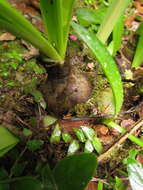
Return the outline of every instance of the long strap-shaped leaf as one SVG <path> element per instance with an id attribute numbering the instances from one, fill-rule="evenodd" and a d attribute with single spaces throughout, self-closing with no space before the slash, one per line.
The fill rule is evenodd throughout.
<path id="1" fill-rule="evenodd" d="M 72 14 L 73 6 L 75 0 L 40 0 L 41 6 L 41 10 L 44 22 L 45 27 L 45 31 L 49 40 L 57 50 L 62 57 L 64 59 L 66 51 L 68 35 L 71 18 Z"/>
<path id="2" fill-rule="evenodd" d="M 70 23 L 72 15 L 73 7 L 75 0 L 63 0 L 62 6 L 63 10 L 63 39 L 64 45 L 63 43 L 64 47 L 64 53 L 65 55 L 67 44 L 68 36 Z"/>
<path id="3" fill-rule="evenodd" d="M 63 57 L 63 23 L 62 0 L 40 0 L 42 16 L 43 17 L 45 29 L 48 39 L 52 45 L 56 48 L 60 55 Z"/>
<path id="4" fill-rule="evenodd" d="M 117 67 L 115 62 L 111 55 L 109 53 L 107 49 L 98 39 L 93 32 L 88 31 L 88 30 L 76 23 L 72 22 L 72 26 L 75 31 L 81 39 L 82 39 L 92 52 L 93 54 L 97 59 L 101 65 L 104 72 L 112 88 L 113 93 L 114 97 L 115 107 L 115 115 L 117 115 L 121 108 L 123 101 L 123 89 L 120 74 Z"/>
<path id="5" fill-rule="evenodd" d="M 1 29 L 5 29 L 12 33 L 18 37 L 20 37 L 29 42 L 39 49 L 42 52 L 46 55 L 55 60 L 57 60 L 61 61 L 62 59 L 55 49 L 52 46 L 41 34 L 37 29 L 16 10 L 10 6 L 10 4 L 5 0 L 0 0 L 0 27 Z"/>
<path id="6" fill-rule="evenodd" d="M 142 22 L 137 30 L 137 34 L 141 35 L 139 37 L 139 38 L 136 49 L 134 57 L 132 64 L 132 68 L 133 67 L 137 69 L 143 61 L 143 49 L 142 51 L 143 43 L 143 22 Z"/>
<path id="7" fill-rule="evenodd" d="M 102 23 L 101 24 L 101 25 L 97 34 L 98 39 L 102 41 L 104 43 L 105 43 L 112 31 L 119 18 L 123 13 L 125 9 L 131 0 L 112 0 L 107 12 Z"/>

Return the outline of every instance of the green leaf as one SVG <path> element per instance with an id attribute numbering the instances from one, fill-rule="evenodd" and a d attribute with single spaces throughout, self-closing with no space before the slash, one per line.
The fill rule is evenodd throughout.
<path id="1" fill-rule="evenodd" d="M 85 153 L 89 153 L 93 152 L 94 149 L 92 144 L 90 140 L 87 140 L 85 144 L 84 151 Z"/>
<path id="2" fill-rule="evenodd" d="M 129 139 L 133 142 L 137 144 L 138 145 L 143 148 L 143 140 L 138 137 L 136 137 L 133 135 L 129 135 L 128 138 Z"/>
<path id="3" fill-rule="evenodd" d="M 72 138 L 70 134 L 66 132 L 65 132 L 63 133 L 62 134 L 62 138 L 65 143 L 67 143 L 71 142 Z"/>
<path id="4" fill-rule="evenodd" d="M 95 57 L 96 57 L 100 64 L 110 84 L 112 88 L 114 98 L 115 110 L 115 114 L 113 115 L 117 115 L 119 112 L 121 108 L 123 101 L 123 90 L 121 78 L 119 71 L 114 60 L 110 54 L 109 53 L 107 49 L 98 39 L 93 32 L 88 31 L 88 30 L 81 26 L 73 22 L 72 21 L 72 26 L 75 31 L 79 36 L 85 43 L 89 48 Z"/>
<path id="5" fill-rule="evenodd" d="M 40 0 L 41 8 L 41 10 L 47 35 L 50 42 L 57 50 L 63 59 L 64 59 L 65 54 L 66 50 L 68 36 L 69 28 L 70 23 L 72 14 L 73 6 L 75 0 L 70 0 L 66 1 L 62 0 L 49 0 L 51 1 L 44 0 Z"/>
<path id="6" fill-rule="evenodd" d="M 115 25 L 118 21 L 121 15 L 123 15 L 125 9 L 132 0 L 112 0 L 108 9 L 105 16 L 104 15 L 104 19 L 100 26 L 99 30 L 97 34 L 98 39 L 102 41 L 104 44 L 110 35 Z"/>
<path id="7" fill-rule="evenodd" d="M 24 136 L 26 136 L 27 137 L 32 135 L 32 131 L 30 129 L 24 128 L 23 131 Z"/>
<path id="8" fill-rule="evenodd" d="M 70 143 L 70 145 L 69 146 L 67 155 L 71 155 L 78 151 L 78 150 L 80 147 L 78 141 L 74 140 Z"/>
<path id="9" fill-rule="evenodd" d="M 103 147 L 101 143 L 99 138 L 95 137 L 94 137 L 91 142 L 92 142 L 92 144 L 94 148 L 99 154 L 103 152 Z"/>
<path id="10" fill-rule="evenodd" d="M 107 8 L 103 8 L 96 10 L 85 8 L 80 8 L 76 10 L 77 19 L 79 20 L 80 24 L 84 26 L 88 26 L 94 24 L 100 24 L 102 21 L 107 10 Z"/>
<path id="11" fill-rule="evenodd" d="M 50 115 L 45 115 L 47 116 L 44 116 L 43 120 L 43 124 L 45 128 L 49 127 L 49 126 L 54 124 L 57 120 L 58 119 Z"/>
<path id="12" fill-rule="evenodd" d="M 73 9 L 75 0 L 67 0 L 69 1 L 62 0 L 63 17 L 63 43 L 64 41 L 63 46 L 64 46 L 63 49 L 64 57 L 65 55 L 67 45 L 68 37 L 70 25 L 71 20 L 72 16 Z"/>
<path id="13" fill-rule="evenodd" d="M 4 29 L 25 40 L 29 42 L 36 47 L 43 53 L 51 58 L 55 60 L 61 61 L 62 59 L 55 49 L 55 48 L 52 47 L 48 40 L 46 40 L 36 28 L 16 10 L 10 6 L 10 4 L 5 0 L 0 0 L 0 28 L 3 29 Z"/>
<path id="14" fill-rule="evenodd" d="M 58 142 L 60 141 L 61 137 L 61 130 L 59 124 L 57 123 L 51 135 L 50 140 L 51 143 Z"/>
<path id="15" fill-rule="evenodd" d="M 37 140 L 35 139 L 33 140 L 29 140 L 27 143 L 27 145 L 28 149 L 34 151 L 40 148 L 41 148 L 41 147 L 44 143 L 45 142 L 41 140 Z"/>
<path id="16" fill-rule="evenodd" d="M 55 47 L 57 51 L 58 51 L 62 58 L 63 58 L 63 13 L 62 4 L 62 0 L 44 0 L 40 0 L 40 6 L 44 23 L 45 28 L 47 36 L 49 40 L 53 47 Z"/>
<path id="17" fill-rule="evenodd" d="M 99 181 L 98 185 L 97 190 L 103 190 L 103 182 Z"/>
<path id="18" fill-rule="evenodd" d="M 115 56 L 117 51 L 120 49 L 122 40 L 122 36 L 124 31 L 124 15 L 121 15 L 113 29 L 113 56 Z"/>
<path id="19" fill-rule="evenodd" d="M 88 183 L 91 179 L 95 172 L 96 166 L 97 166 L 97 162 L 96 158 L 94 154 L 90 154 L 82 153 L 83 154 L 69 156 L 65 158 L 57 164 L 57 165 L 53 171 L 53 172 L 57 186 L 58 186 L 58 190 L 82 190 L 86 187 Z"/>
<path id="20" fill-rule="evenodd" d="M 133 190 L 142 190 L 143 188 L 143 166 L 139 163 L 135 163 L 131 164 L 128 164 L 128 169 L 127 167 L 128 171 L 129 179 L 132 189 Z"/>
<path id="21" fill-rule="evenodd" d="M 26 179 L 19 180 L 16 182 L 12 184 L 12 189 L 15 190 L 26 190 L 24 189 L 29 190 L 42 190 L 42 186 L 40 182 L 38 180 L 31 177 L 30 176 L 28 180 L 28 178 Z"/>
<path id="22" fill-rule="evenodd" d="M 82 130 L 78 128 L 74 130 L 77 137 L 80 142 L 85 142 L 86 140 L 86 139 Z"/>
<path id="23" fill-rule="evenodd" d="M 6 129 L 7 128 L 1 125 L 0 126 L 0 157 L 1 157 L 16 145 L 19 141 L 19 139 L 17 138 L 11 133 Z"/>
<path id="24" fill-rule="evenodd" d="M 95 131 L 93 131 L 95 130 L 91 128 L 86 126 L 81 126 L 81 130 L 82 129 L 84 133 L 87 138 L 88 139 L 92 141 L 93 139 L 96 135 Z"/>
<path id="25" fill-rule="evenodd" d="M 115 178 L 115 182 L 114 189 L 117 190 L 126 190 L 128 185 L 128 184 L 123 183 L 123 180 L 116 176 Z"/>
<path id="26" fill-rule="evenodd" d="M 142 64 L 143 60 L 143 49 L 142 51 L 143 43 L 143 35 L 140 35 L 137 45 L 134 57 L 132 64 L 132 67 L 136 68 L 136 69 Z"/>

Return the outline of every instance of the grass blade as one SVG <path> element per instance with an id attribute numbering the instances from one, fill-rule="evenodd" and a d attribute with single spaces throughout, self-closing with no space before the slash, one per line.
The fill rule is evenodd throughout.
<path id="1" fill-rule="evenodd" d="M 123 13 L 125 9 L 131 0 L 112 0 L 112 1 L 109 7 L 102 23 L 101 24 L 101 25 L 97 34 L 98 39 L 99 39 L 104 43 L 105 43 L 112 31 L 115 25 L 120 17 Z"/>
<path id="2" fill-rule="evenodd" d="M 121 108 L 123 101 L 123 89 L 122 84 L 121 77 L 115 62 L 111 55 L 109 53 L 107 49 L 98 39 L 93 32 L 88 31 L 88 30 L 81 26 L 73 22 L 72 21 L 72 26 L 75 31 L 78 35 L 85 43 L 89 48 L 95 57 L 96 57 L 100 64 L 112 88 L 113 93 L 114 97 L 115 109 L 115 114 L 116 116 L 119 112 Z"/>
<path id="3" fill-rule="evenodd" d="M 52 46 L 41 34 L 37 29 L 16 10 L 10 6 L 10 5 L 7 1 L 3 0 L 0 0 L 0 27 L 1 29 L 5 29 L 18 37 L 22 38 L 27 41 L 29 42 L 36 47 L 43 53 L 53 59 L 61 61 L 62 59 L 55 49 Z"/>
<path id="4" fill-rule="evenodd" d="M 62 0 L 40 0 L 41 10 L 44 23 L 45 27 L 45 29 L 48 39 L 53 46 L 54 46 L 61 56 L 63 58 L 63 23 L 63 17 Z"/>

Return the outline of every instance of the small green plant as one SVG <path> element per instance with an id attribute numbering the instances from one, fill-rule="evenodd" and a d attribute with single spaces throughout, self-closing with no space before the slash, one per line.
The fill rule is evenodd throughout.
<path id="1" fill-rule="evenodd" d="M 1 0 L 0 3 L 0 28 L 5 29 L 17 36 L 24 39 L 32 44 L 36 47 L 43 53 L 47 56 L 51 58 L 52 60 L 56 61 L 60 64 L 62 64 L 65 56 L 66 49 L 69 29 L 69 27 L 74 0 L 72 0 L 64 2 L 62 0 L 58 1 L 52 0 L 53 1 L 40 0 L 41 8 L 42 15 L 45 28 L 45 37 L 27 20 L 17 11 L 13 8 L 10 5 L 6 0 Z"/>
<path id="2" fill-rule="evenodd" d="M 36 28 L 17 11 L 13 8 L 10 5 L 6 0 L 0 0 L 0 28 L 5 29 L 17 36 L 26 40 L 36 47 L 44 54 L 50 58 L 50 60 L 55 62 L 56 64 L 63 65 L 66 52 L 67 44 L 69 29 L 72 13 L 74 2 L 74 0 L 65 1 L 61 0 L 57 1 L 58 0 L 40 0 L 41 11 L 45 28 L 45 32 L 43 36 Z M 115 62 L 112 57 L 108 52 L 106 46 L 101 43 L 99 39 L 105 42 L 113 28 L 111 25 L 114 26 L 118 19 L 118 17 L 114 18 L 115 14 L 114 6 L 118 9 L 121 15 L 127 4 L 130 1 L 128 0 L 125 1 L 121 0 L 117 3 L 115 0 L 113 0 L 106 15 L 105 16 L 107 20 L 106 26 L 106 30 L 101 26 L 97 34 L 98 38 L 94 35 L 89 32 L 84 28 L 81 27 L 77 24 L 73 23 L 72 25 L 74 29 L 78 34 L 83 41 L 87 45 L 94 55 L 98 60 L 106 75 L 112 88 L 114 96 L 115 107 L 116 107 L 115 116 L 119 111 L 123 101 L 123 91 L 122 87 L 121 78 L 117 67 Z M 111 27 L 110 31 L 105 37 L 105 31 L 108 31 L 109 27 Z M 111 24 L 111 18 L 115 21 Z M 104 25 L 105 20 L 104 22 L 100 25 Z M 120 10 L 121 6 L 123 8 Z M 107 14 L 110 12 L 110 15 Z"/>

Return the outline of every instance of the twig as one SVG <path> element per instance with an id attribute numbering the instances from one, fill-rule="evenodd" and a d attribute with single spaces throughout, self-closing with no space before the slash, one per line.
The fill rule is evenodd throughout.
<path id="1" fill-rule="evenodd" d="M 98 158 L 98 162 L 100 162 L 107 159 L 114 150 L 117 150 L 121 145 L 128 137 L 128 136 L 134 134 L 142 125 L 143 127 L 143 119 L 140 119 L 139 121 L 132 125 L 130 130 L 125 133 L 115 144 L 112 144 L 114 145 L 110 147 L 105 153 L 101 154 Z"/>
<path id="2" fill-rule="evenodd" d="M 93 177 L 91 181 L 96 182 L 101 182 L 109 186 L 112 186 L 105 180 L 107 179 L 102 179 Z"/>

